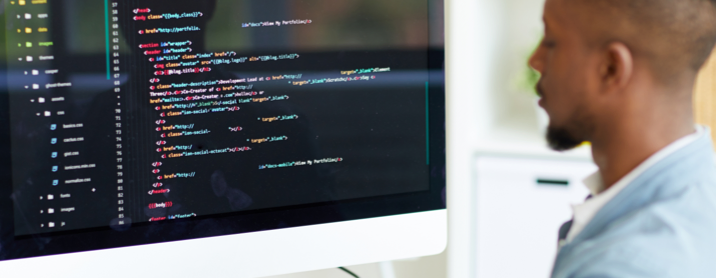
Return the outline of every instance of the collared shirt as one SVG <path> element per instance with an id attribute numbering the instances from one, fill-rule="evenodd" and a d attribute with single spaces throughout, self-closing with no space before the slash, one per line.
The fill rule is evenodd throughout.
<path id="1" fill-rule="evenodd" d="M 617 194 L 645 171 L 669 155 L 673 153 L 698 139 L 705 132 L 705 128 L 699 125 L 695 126 L 696 132 L 683 137 L 673 142 L 655 153 L 610 187 L 606 189 L 599 171 L 594 173 L 583 180 L 584 183 L 591 193 L 593 197 L 588 199 L 582 204 L 572 205 L 573 215 L 573 222 L 566 239 L 566 243 L 571 242 L 585 227 L 603 206 L 607 204 Z"/>

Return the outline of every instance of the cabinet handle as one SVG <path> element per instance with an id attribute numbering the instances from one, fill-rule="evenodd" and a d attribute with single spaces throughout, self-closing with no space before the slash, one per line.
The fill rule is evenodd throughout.
<path id="1" fill-rule="evenodd" d="M 536 181 L 537 185 L 557 186 L 568 186 L 569 184 L 569 180 L 565 179 L 553 179 L 537 178 Z"/>

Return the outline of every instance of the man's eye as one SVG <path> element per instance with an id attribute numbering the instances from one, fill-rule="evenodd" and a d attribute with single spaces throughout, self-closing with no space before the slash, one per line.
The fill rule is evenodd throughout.
<path id="1" fill-rule="evenodd" d="M 550 40 L 543 40 L 542 45 L 545 47 L 550 48 L 554 47 L 555 43 L 554 41 Z"/>

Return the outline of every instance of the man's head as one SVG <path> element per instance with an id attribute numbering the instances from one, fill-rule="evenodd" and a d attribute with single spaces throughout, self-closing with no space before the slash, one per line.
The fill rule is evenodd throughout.
<path id="1" fill-rule="evenodd" d="M 603 128 L 631 116 L 632 112 L 644 112 L 644 107 L 662 109 L 669 106 L 690 107 L 691 92 L 696 74 L 709 55 L 716 42 L 716 0 L 546 0 L 544 13 L 545 37 L 529 61 L 530 65 L 542 74 L 537 90 L 542 97 L 540 104 L 551 117 L 547 135 L 551 148 L 558 150 L 571 149 L 584 141 L 591 141 L 598 132 L 607 132 Z"/>

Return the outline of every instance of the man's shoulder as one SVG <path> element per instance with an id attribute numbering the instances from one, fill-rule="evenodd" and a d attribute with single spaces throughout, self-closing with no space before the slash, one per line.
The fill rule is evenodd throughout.
<path id="1" fill-rule="evenodd" d="M 561 249 L 556 260 L 553 277 L 712 277 L 716 271 L 716 265 L 712 262 L 716 256 L 716 165 L 710 136 L 703 135 L 695 141 L 670 154 L 643 172 L 599 210 L 589 223 L 572 241 Z"/>
<path id="2" fill-rule="evenodd" d="M 600 241 L 607 245 L 623 244 L 640 247 L 647 250 L 654 248 L 672 248 L 674 252 L 686 251 L 691 254 L 706 246 L 716 251 L 716 208 L 716 180 L 704 179 L 705 180 L 694 181 L 686 186 L 680 188 L 678 192 L 672 192 L 665 198 L 658 199 L 639 209 L 621 216 L 605 227 L 604 231 L 589 240 Z"/>
<path id="3" fill-rule="evenodd" d="M 605 207 L 610 206 L 614 209 L 604 209 L 606 214 L 611 214 L 614 218 L 602 227 L 594 227 L 603 230 L 590 239 L 595 240 L 602 238 L 606 239 L 623 236 L 637 236 L 647 239 L 655 240 L 660 239 L 666 240 L 705 237 L 705 240 L 716 244 L 716 212 L 716 168 L 702 169 L 687 171 L 667 171 L 650 179 L 646 179 L 638 188 L 609 203 Z M 628 204 L 641 203 L 635 207 Z"/>
<path id="4" fill-rule="evenodd" d="M 689 183 L 678 192 L 672 192 L 668 198 L 657 200 L 635 211 L 626 214 L 615 220 L 594 236 L 571 247 L 568 266 L 564 273 L 570 273 L 568 277 L 712 277 L 716 271 L 716 264 L 711 263 L 716 257 L 716 205 L 716 180 L 707 178 Z"/>

